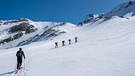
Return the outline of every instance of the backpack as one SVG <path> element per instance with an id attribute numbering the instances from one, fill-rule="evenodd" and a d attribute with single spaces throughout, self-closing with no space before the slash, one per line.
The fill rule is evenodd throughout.
<path id="1" fill-rule="evenodd" d="M 17 56 L 20 57 L 22 56 L 22 52 L 20 51 L 18 51 Z"/>

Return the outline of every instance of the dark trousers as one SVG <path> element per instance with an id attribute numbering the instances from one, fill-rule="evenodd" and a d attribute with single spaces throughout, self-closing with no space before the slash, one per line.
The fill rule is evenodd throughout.
<path id="1" fill-rule="evenodd" d="M 20 69 L 22 64 L 22 58 L 17 58 L 17 69 Z"/>

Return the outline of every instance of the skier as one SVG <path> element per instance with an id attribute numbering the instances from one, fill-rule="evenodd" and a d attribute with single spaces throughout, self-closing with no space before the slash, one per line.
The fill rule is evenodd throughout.
<path id="1" fill-rule="evenodd" d="M 78 37 L 75 37 L 75 42 L 77 42 Z"/>
<path id="2" fill-rule="evenodd" d="M 22 56 L 23 56 L 25 60 L 25 55 L 23 51 L 22 52 L 22 48 L 19 48 L 19 52 L 18 50 L 16 54 L 17 58 L 17 70 L 21 69 L 22 61 Z"/>
<path id="3" fill-rule="evenodd" d="M 71 44 L 71 39 L 67 40 L 69 41 L 69 44 Z"/>
<path id="4" fill-rule="evenodd" d="M 65 41 L 63 39 L 62 43 L 62 46 L 65 46 Z"/>
<path id="5" fill-rule="evenodd" d="M 55 42 L 55 48 L 58 48 L 58 42 Z"/>

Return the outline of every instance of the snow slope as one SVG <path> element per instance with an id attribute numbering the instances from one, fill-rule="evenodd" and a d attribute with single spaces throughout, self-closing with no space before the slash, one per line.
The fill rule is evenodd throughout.
<path id="1" fill-rule="evenodd" d="M 134 48 L 135 42 L 135 16 L 129 16 L 128 14 L 128 18 L 124 18 L 116 16 L 108 17 L 107 18 L 103 17 L 103 18 L 98 15 L 96 16 L 89 15 L 92 18 L 89 18 L 88 17 L 88 22 L 84 23 L 82 27 L 81 26 L 73 27 L 72 26 L 72 24 L 66 24 L 67 26 L 57 27 L 54 27 L 54 29 L 60 29 L 66 31 L 67 33 L 58 36 L 53 38 L 46 41 L 42 41 L 34 42 L 28 45 L 22 46 L 21 46 L 26 55 L 26 59 L 23 63 L 22 65 L 23 69 L 16 74 L 15 75 L 13 71 L 15 70 L 16 66 L 16 58 L 15 54 L 19 47 L 16 47 L 8 49 L 1 49 L 0 52 L 0 76 L 135 76 L 135 46 Z M 38 25 L 37 28 L 39 29 L 43 27 L 44 23 L 40 22 L 41 23 L 34 23 Z M 55 41 L 59 43 L 59 48 L 54 49 L 54 45 Z M 67 41 L 66 42 L 66 46 L 62 47 L 61 41 L 63 40 Z M 77 43 L 73 42 L 75 37 L 78 37 L 78 41 Z M 71 39 L 71 45 L 68 44 L 68 39 Z M 53 28 L 53 25 L 49 26 Z M 89 20 L 92 20 L 93 21 L 89 22 Z M 66 27 L 70 26 L 72 27 Z M 93 20 L 92 17 L 94 18 Z M 41 32 L 43 31 L 38 31 Z"/>
<path id="2" fill-rule="evenodd" d="M 135 24 L 134 26 L 135 21 L 135 17 L 131 17 L 130 19 L 121 18 L 117 17 L 117 18 L 112 19 L 97 25 L 97 23 L 93 24 L 87 23 L 89 24 L 85 24 L 85 26 L 76 28 L 74 31 L 55 37 L 53 40 L 50 40 L 42 42 L 33 43 L 29 45 L 23 46 L 22 47 L 26 55 L 26 59 L 24 69 L 17 75 L 20 76 L 135 76 L 135 50 L 135 46 L 134 48 L 135 42 Z M 0 57 L 0 62 L 1 60 L 0 67 L 3 69 L 0 69 L 0 75 L 5 76 L 17 76 L 12 73 L 8 74 L 6 73 L 13 71 L 15 67 L 16 61 L 16 59 L 15 54 L 18 49 L 19 48 L 14 48 L 6 50 L 1 50 Z M 59 43 L 59 48 L 55 49 L 54 46 L 54 42 L 55 42 L 58 41 Z M 62 47 L 61 42 L 62 40 L 66 40 L 66 46 Z M 72 39 L 72 44 L 70 45 L 69 46 L 67 41 L 69 38 Z M 78 36 L 78 42 L 74 44 L 74 37 Z M 8 65 L 4 65 L 7 64 L 8 62 Z"/>
<path id="3" fill-rule="evenodd" d="M 125 19 L 118 19 L 120 18 L 112 20 L 106 22 L 99 25 L 95 25 L 94 27 L 89 26 L 89 25 L 79 30 L 80 31 L 76 30 L 72 35 L 80 37 L 79 38 L 79 42 L 77 43 L 73 43 L 72 45 L 68 45 L 64 47 L 61 47 L 57 49 L 53 49 L 53 43 L 47 46 L 44 46 L 44 50 L 43 50 L 37 54 L 32 58 L 31 66 L 28 72 L 27 71 L 27 76 L 75 76 L 135 76 L 135 67 L 134 69 L 135 63 L 135 59 L 134 61 L 135 55 L 135 47 L 134 49 L 135 40 L 134 42 L 135 36 L 135 30 L 134 32 L 135 27 L 134 23 L 134 19 L 129 20 Z M 66 35 L 65 37 L 61 37 L 67 39 Z"/>

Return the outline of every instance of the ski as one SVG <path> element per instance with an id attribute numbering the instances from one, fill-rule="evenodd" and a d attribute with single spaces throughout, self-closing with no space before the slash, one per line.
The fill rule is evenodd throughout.
<path id="1" fill-rule="evenodd" d="M 21 70 L 22 70 L 23 67 L 20 67 L 20 69 L 15 70 L 15 74 L 19 73 L 17 72 Z"/>

